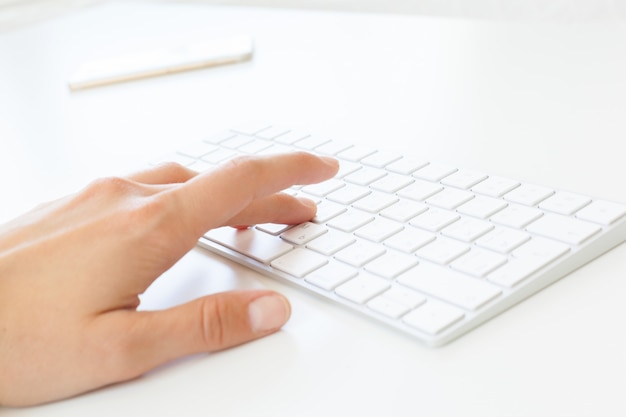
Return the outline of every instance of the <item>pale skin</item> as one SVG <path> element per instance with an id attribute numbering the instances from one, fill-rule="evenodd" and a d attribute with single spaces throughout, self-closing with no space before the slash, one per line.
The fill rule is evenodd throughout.
<path id="1" fill-rule="evenodd" d="M 338 171 L 336 160 L 303 153 L 266 157 L 247 157 L 234 160 L 209 173 L 199 174 L 175 164 L 168 164 L 127 176 L 97 180 L 76 194 L 45 204 L 0 227 L 0 406 L 25 406 L 59 400 L 112 384 L 135 378 L 164 363 L 189 354 L 221 350 L 274 333 L 288 320 L 291 310 L 288 301 L 280 294 L 267 290 L 237 291 L 208 295 L 164 311 L 137 311 L 139 296 L 157 278 L 194 247 L 199 237 L 212 228 L 269 222 L 298 223 L 312 218 L 316 210 L 314 202 L 278 193 L 294 184 L 311 184 L 330 178 Z"/>

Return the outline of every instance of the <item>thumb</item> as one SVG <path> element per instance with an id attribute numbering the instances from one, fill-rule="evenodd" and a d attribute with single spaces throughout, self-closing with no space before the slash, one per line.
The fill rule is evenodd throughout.
<path id="1" fill-rule="evenodd" d="M 134 378 L 164 363 L 186 355 L 203 352 L 220 350 L 262 337 L 279 330 L 288 319 L 291 311 L 289 303 L 285 297 L 272 291 L 262 290 L 260 291 L 231 291 L 203 297 L 182 305 L 161 311 L 134 312 L 125 317 L 129 322 L 124 323 L 125 335 L 124 352 L 118 352 L 124 359 L 118 363 L 125 364 L 116 379 L 120 380 Z"/>

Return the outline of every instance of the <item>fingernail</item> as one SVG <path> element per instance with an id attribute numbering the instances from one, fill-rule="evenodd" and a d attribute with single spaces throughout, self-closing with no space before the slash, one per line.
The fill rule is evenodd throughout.
<path id="1" fill-rule="evenodd" d="M 337 167 L 339 164 L 338 160 L 336 158 L 325 156 L 320 156 L 321 159 L 327 164 L 333 167 Z"/>
<path id="2" fill-rule="evenodd" d="M 310 199 L 306 198 L 299 198 L 299 200 L 301 203 L 309 208 L 313 209 L 317 209 L 317 205 L 316 202 Z"/>
<path id="3" fill-rule="evenodd" d="M 248 310 L 250 325 L 254 332 L 266 332 L 271 330 L 275 330 L 283 326 L 288 319 L 290 314 L 290 309 L 288 301 L 282 296 L 278 295 L 268 295 L 258 298 L 249 304 Z"/>

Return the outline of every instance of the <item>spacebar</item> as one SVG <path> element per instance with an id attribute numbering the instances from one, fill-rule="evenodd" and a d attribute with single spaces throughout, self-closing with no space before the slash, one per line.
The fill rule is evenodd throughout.
<path id="1" fill-rule="evenodd" d="M 270 235 L 256 229 L 252 228 L 242 230 L 229 227 L 221 227 L 223 228 L 214 229 L 206 233 L 205 237 L 212 241 L 265 264 L 269 264 L 274 259 L 292 250 L 293 246 L 285 242 L 281 239 L 275 236 Z"/>

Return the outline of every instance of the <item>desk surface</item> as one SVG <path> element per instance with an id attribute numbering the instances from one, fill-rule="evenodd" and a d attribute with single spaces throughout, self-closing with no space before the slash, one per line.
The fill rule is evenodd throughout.
<path id="1" fill-rule="evenodd" d="M 619 148 L 626 131 L 626 26 L 606 22 L 579 24 L 504 23 L 448 19 L 199 6 L 134 4 L 96 7 L 0 35 L 0 169 L 2 189 L 1 222 L 40 202 L 75 190 L 96 176 L 125 173 L 182 143 L 246 120 L 268 120 L 374 144 L 384 138 L 385 146 L 415 151 L 427 158 L 626 202 L 626 166 Z M 626 359 L 625 244 L 617 248 L 444 348 L 431 349 L 342 309 L 196 249 L 155 282 L 143 298 L 145 308 L 164 308 L 204 294 L 235 288 L 274 288 L 286 294 L 293 303 L 293 317 L 282 331 L 268 338 L 223 352 L 184 358 L 136 380 L 46 406 L 19 410 L 0 408 L 0 416 L 170 415 L 265 416 L 372 415 L 481 416 L 625 416 Z M 256 53 L 252 62 L 70 93 L 65 82 L 82 61 L 144 46 L 246 32 L 256 38 Z"/>

